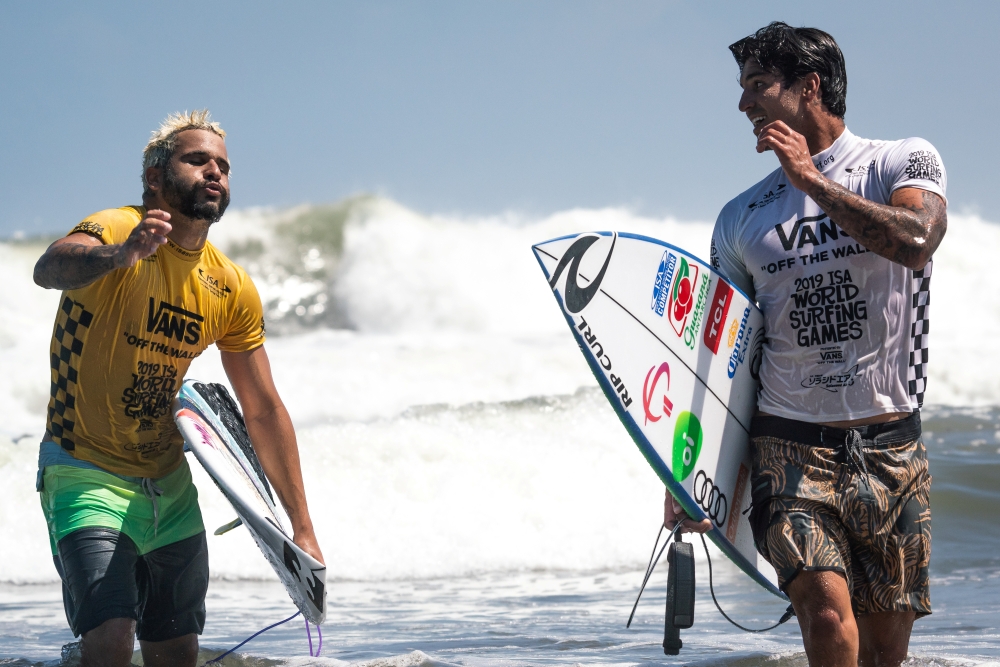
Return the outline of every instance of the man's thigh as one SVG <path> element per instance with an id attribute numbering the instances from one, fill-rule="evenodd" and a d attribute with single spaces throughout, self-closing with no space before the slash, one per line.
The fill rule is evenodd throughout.
<path id="1" fill-rule="evenodd" d="M 163 642 L 189 635 L 200 635 L 204 627 L 206 615 L 205 599 L 208 587 L 209 573 L 209 561 L 205 531 L 189 538 L 161 547 L 141 556 L 136 567 L 136 580 L 139 592 L 140 608 L 138 616 L 137 635 L 141 642 Z"/>
<path id="2" fill-rule="evenodd" d="M 138 619 L 139 594 L 135 574 L 139 556 L 134 543 L 126 534 L 107 528 L 84 528 L 68 534 L 57 543 L 58 553 L 53 559 L 62 580 L 64 605 L 68 623 L 75 636 L 83 635 L 112 619 Z"/>
<path id="3" fill-rule="evenodd" d="M 140 556 L 133 541 L 124 533 L 106 528 L 87 528 L 72 532 L 59 541 L 55 564 L 63 583 L 64 604 L 68 621 L 75 636 L 82 635 L 113 619 L 131 619 L 136 621 L 139 640 L 159 642 L 202 632 L 205 620 L 205 600 L 208 584 L 208 551 L 204 532 Z"/>
<path id="4" fill-rule="evenodd" d="M 851 575 L 851 553 L 845 530 L 839 519 L 836 477 L 830 470 L 836 467 L 835 454 L 831 449 L 813 447 L 772 437 L 754 438 L 754 454 L 752 484 L 753 501 L 750 520 L 757 549 L 776 570 L 781 588 L 787 592 L 789 584 L 803 571 L 834 571 L 845 577 L 848 589 L 853 590 Z"/>

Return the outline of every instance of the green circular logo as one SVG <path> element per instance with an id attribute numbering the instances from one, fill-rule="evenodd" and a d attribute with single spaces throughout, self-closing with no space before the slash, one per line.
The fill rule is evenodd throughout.
<path id="1" fill-rule="evenodd" d="M 678 417 L 674 431 L 672 458 L 672 471 L 676 481 L 683 481 L 691 474 L 700 454 L 703 438 L 701 425 L 699 419 L 689 411 L 682 411 Z"/>

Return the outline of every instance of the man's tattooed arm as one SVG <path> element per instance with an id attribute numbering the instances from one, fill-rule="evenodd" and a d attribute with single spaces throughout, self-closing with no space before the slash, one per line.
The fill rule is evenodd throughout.
<path id="1" fill-rule="evenodd" d="M 817 178 L 811 182 L 807 192 L 833 221 L 867 249 L 894 262 L 915 270 L 922 269 L 938 247 L 945 234 L 947 226 L 946 204 L 939 195 L 916 188 L 901 188 L 892 194 L 891 205 L 877 204 L 826 178 Z"/>
<path id="2" fill-rule="evenodd" d="M 62 290 L 75 289 L 87 286 L 113 270 L 121 267 L 121 245 L 104 245 L 92 237 L 80 234 L 75 234 L 53 244 L 42 256 L 35 265 L 33 277 L 36 284 L 47 289 L 53 288 Z M 96 242 L 90 243 L 72 237 L 83 236 Z"/>
<path id="3" fill-rule="evenodd" d="M 120 244 L 105 244 L 98 238 L 82 232 L 76 232 L 54 242 L 39 259 L 34 269 L 34 282 L 43 288 L 75 289 L 87 286 L 115 269 L 131 267 L 138 261 L 155 253 L 159 246 L 167 242 L 167 235 L 172 229 L 168 221 L 171 217 L 166 212 L 154 209 L 147 212 L 146 216 L 131 232 L 128 238 Z"/>

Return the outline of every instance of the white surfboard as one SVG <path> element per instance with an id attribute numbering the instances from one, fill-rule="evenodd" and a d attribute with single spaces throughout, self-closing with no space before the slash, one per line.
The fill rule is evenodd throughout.
<path id="1" fill-rule="evenodd" d="M 292 600 L 307 619 L 317 625 L 324 622 L 326 610 L 326 567 L 292 542 L 292 531 L 276 508 L 270 487 L 250 444 L 241 415 L 233 400 L 221 385 L 208 385 L 187 379 L 183 384 L 174 403 L 174 417 L 187 445 L 231 504 L 282 582 Z"/>
<path id="2" fill-rule="evenodd" d="M 597 232 L 557 238 L 532 247 L 575 338 L 612 407 L 650 465 L 691 517 L 713 521 L 709 537 L 738 566 L 771 593 L 783 598 L 774 569 L 756 553 L 747 512 L 750 505 L 749 427 L 757 402 L 758 375 L 763 334 L 763 316 L 749 298 L 694 255 L 662 241 L 628 233 Z"/>

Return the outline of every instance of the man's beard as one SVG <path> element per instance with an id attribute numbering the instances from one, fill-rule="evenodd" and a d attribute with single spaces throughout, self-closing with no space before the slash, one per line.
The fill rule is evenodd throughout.
<path id="1" fill-rule="evenodd" d="M 207 201 L 201 202 L 197 201 L 198 189 L 208 186 L 209 181 L 201 181 L 184 190 L 181 184 L 176 179 L 168 164 L 164 173 L 164 179 L 163 196 L 165 201 L 187 218 L 205 220 L 211 224 L 220 220 L 229 204 L 230 199 L 228 190 L 223 189 L 221 198 L 216 202 Z"/>

